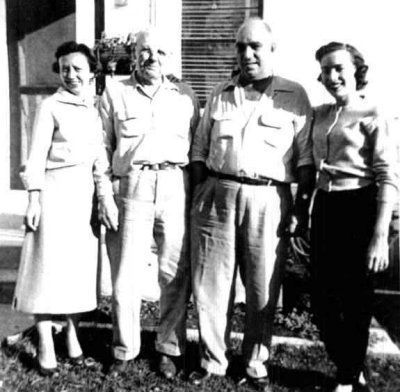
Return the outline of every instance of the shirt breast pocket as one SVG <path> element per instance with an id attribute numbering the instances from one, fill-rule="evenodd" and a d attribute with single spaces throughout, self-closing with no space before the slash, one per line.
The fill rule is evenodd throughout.
<path id="1" fill-rule="evenodd" d="M 226 142 L 232 140 L 237 132 L 238 123 L 237 119 L 235 120 L 234 116 L 229 114 L 220 114 L 216 113 L 212 116 L 213 124 L 213 140 L 218 143 L 219 142 Z"/>
<path id="2" fill-rule="evenodd" d="M 145 133 L 146 127 L 145 121 L 142 115 L 136 112 L 125 111 L 117 113 L 118 125 L 119 130 L 122 137 L 129 138 L 139 137 Z"/>
<path id="3" fill-rule="evenodd" d="M 260 141 L 266 146 L 274 148 L 282 149 L 286 149 L 292 145 L 294 138 L 294 128 L 293 123 L 288 116 L 272 113 L 274 114 L 264 114 L 259 117 L 260 136 L 261 140 Z"/>
<path id="4" fill-rule="evenodd" d="M 53 143 L 50 149 L 49 154 L 49 159 L 53 161 L 54 162 L 68 162 L 69 160 L 73 160 L 73 158 L 79 148 L 75 148 L 73 151 L 72 145 L 73 147 L 72 143 L 69 143 L 66 142 L 62 143 Z"/>

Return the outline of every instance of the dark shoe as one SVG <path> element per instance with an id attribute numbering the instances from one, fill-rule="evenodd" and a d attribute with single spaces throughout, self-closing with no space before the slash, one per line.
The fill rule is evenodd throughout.
<path id="1" fill-rule="evenodd" d="M 79 366 L 83 365 L 85 359 L 82 353 L 81 355 L 80 355 L 76 357 L 69 357 L 69 359 L 68 359 L 71 364 L 75 366 Z"/>
<path id="2" fill-rule="evenodd" d="M 168 380 L 170 380 L 174 378 L 177 372 L 176 366 L 175 365 L 173 361 L 168 355 L 162 354 L 159 359 L 158 370 L 160 374 Z"/>
<path id="3" fill-rule="evenodd" d="M 257 391 L 268 392 L 272 392 L 273 390 L 270 383 L 268 376 L 256 378 L 255 377 L 251 377 L 247 375 L 246 379 L 249 386 L 250 386 Z"/>
<path id="4" fill-rule="evenodd" d="M 204 381 L 205 381 L 209 378 L 211 374 L 207 371 L 205 369 L 201 369 L 198 371 L 193 371 L 189 376 L 189 381 L 192 385 L 197 386 L 198 386 L 202 385 Z"/>
<path id="5" fill-rule="evenodd" d="M 117 376 L 120 374 L 125 373 L 129 364 L 130 360 L 126 360 L 114 359 L 114 360 L 109 369 L 108 374 L 111 376 Z"/>
<path id="6" fill-rule="evenodd" d="M 36 367 L 38 371 L 39 374 L 44 377 L 52 377 L 52 376 L 57 374 L 58 372 L 58 368 L 56 367 L 52 368 L 48 368 L 42 367 L 38 359 L 36 362 Z"/>

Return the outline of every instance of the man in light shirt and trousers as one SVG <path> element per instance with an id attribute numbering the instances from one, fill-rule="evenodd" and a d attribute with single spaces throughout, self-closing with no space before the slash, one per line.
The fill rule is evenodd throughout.
<path id="1" fill-rule="evenodd" d="M 314 173 L 310 140 L 311 109 L 308 98 L 302 86 L 274 74 L 272 68 L 273 54 L 275 47 L 270 28 L 261 19 L 251 18 L 244 22 L 237 32 L 236 49 L 240 73 L 215 88 L 208 100 L 204 114 L 195 135 L 192 149 L 193 181 L 195 185 L 191 215 L 191 245 L 194 299 L 199 316 L 201 355 L 200 371 L 193 372 L 190 377 L 193 384 L 199 385 L 212 374 L 224 375 L 228 366 L 230 321 L 232 310 L 236 275 L 239 269 L 245 288 L 246 300 L 246 320 L 242 347 L 246 380 L 257 389 L 270 390 L 266 362 L 269 358 L 273 322 L 288 245 L 289 233 L 307 227 L 309 201 L 313 186 Z M 295 206 L 290 187 L 292 182 L 299 182 Z"/>
<path id="2" fill-rule="evenodd" d="M 172 83 L 165 77 L 165 63 L 168 52 L 158 31 L 150 29 L 137 34 L 135 50 L 136 68 L 130 78 L 109 84 L 102 97 L 100 108 L 105 130 L 105 143 L 109 158 L 115 199 L 119 211 L 107 209 L 107 204 L 100 198 L 99 209 L 101 220 L 107 226 L 106 243 L 111 265 L 111 273 L 113 289 L 113 363 L 110 369 L 110 374 L 117 374 L 125 371 L 129 362 L 140 353 L 140 315 L 142 288 L 149 283 L 143 280 L 147 257 L 154 239 L 158 252 L 158 278 L 161 290 L 160 305 L 160 324 L 155 347 L 159 354 L 158 371 L 168 379 L 175 377 L 177 358 L 184 353 L 186 304 L 189 296 L 190 267 L 188 250 L 187 215 L 189 202 L 188 197 L 188 175 L 187 168 L 192 135 L 198 121 L 198 106 L 192 90 L 184 83 Z"/>

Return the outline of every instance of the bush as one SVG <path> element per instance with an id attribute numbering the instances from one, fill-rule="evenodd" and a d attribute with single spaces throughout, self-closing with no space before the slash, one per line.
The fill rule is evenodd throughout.
<path id="1" fill-rule="evenodd" d="M 318 329 L 312 321 L 312 315 L 306 311 L 299 312 L 295 307 L 290 313 L 285 313 L 282 309 L 278 309 L 275 316 L 275 325 L 280 333 L 275 333 L 275 334 L 287 336 L 293 336 L 311 340 L 315 341 L 319 340 L 319 333 Z"/>

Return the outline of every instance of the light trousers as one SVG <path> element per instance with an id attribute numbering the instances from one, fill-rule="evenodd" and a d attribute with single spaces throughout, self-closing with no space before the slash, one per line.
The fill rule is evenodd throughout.
<path id="1" fill-rule="evenodd" d="M 119 210 L 119 228 L 117 232 L 107 231 L 106 240 L 111 266 L 111 274 L 113 289 L 113 354 L 115 358 L 125 360 L 133 359 L 139 354 L 141 342 L 140 335 L 140 311 L 143 286 L 150 283 L 143 280 L 147 257 L 154 239 L 158 252 L 158 279 L 161 291 L 160 302 L 160 322 L 156 345 L 156 350 L 167 355 L 178 356 L 184 352 L 186 307 L 189 295 L 190 267 L 188 256 L 187 213 L 187 173 L 180 168 L 162 170 L 136 170 L 114 182 L 115 199 Z"/>
<path id="2" fill-rule="evenodd" d="M 248 368 L 254 368 L 256 378 L 266 375 L 265 362 L 268 358 L 275 310 L 279 294 L 282 272 L 287 249 L 287 241 L 285 236 L 280 236 L 292 205 L 292 200 L 289 186 L 265 186 L 240 184 L 236 182 L 209 177 L 204 183 L 198 185 L 195 190 L 191 214 L 191 250 L 194 300 L 198 311 L 201 349 L 201 367 L 214 374 L 224 375 L 228 366 L 229 354 L 229 340 L 236 274 L 239 269 L 245 287 L 246 301 L 246 316 L 243 346 L 243 354 Z"/>

